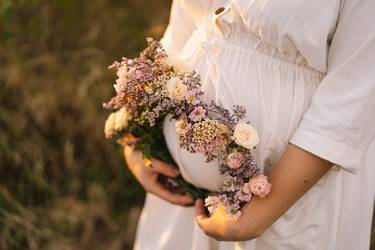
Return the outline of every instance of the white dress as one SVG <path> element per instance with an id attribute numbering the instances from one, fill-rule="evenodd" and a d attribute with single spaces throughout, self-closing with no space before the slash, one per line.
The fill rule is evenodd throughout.
<path id="1" fill-rule="evenodd" d="M 138 250 L 227 250 L 238 249 L 255 250 L 290 249 L 343 250 L 360 250 L 369 249 L 369 245 L 375 182 L 375 24 L 375 0 L 369 0 L 209 0 L 175 0 L 172 7 L 171 20 L 163 40 L 168 53 L 180 56 L 201 74 L 207 99 L 212 99 L 228 108 L 235 104 L 244 105 L 247 110 L 247 119 L 259 131 L 261 142 L 255 153 L 258 164 L 267 175 L 290 142 L 336 165 L 307 193 L 260 237 L 254 240 L 245 242 L 218 242 L 206 236 L 195 222 L 193 208 L 175 206 L 148 194 L 140 220 L 134 248 Z M 200 155 L 193 155 L 179 149 L 174 124 L 166 120 L 164 130 L 168 146 L 186 179 L 197 186 L 220 191 L 221 180 L 215 163 L 205 164 Z M 225 7 L 224 11 L 214 11 L 221 6 Z"/>

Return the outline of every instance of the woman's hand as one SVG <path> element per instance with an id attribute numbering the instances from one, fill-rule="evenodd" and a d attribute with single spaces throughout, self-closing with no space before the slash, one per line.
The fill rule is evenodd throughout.
<path id="1" fill-rule="evenodd" d="M 273 168 L 270 176 L 270 180 L 272 184 L 272 190 L 269 196 L 263 199 L 253 196 L 252 200 L 241 209 L 242 215 L 238 221 L 232 221 L 227 218 L 224 210 L 218 209 L 211 216 L 207 216 L 202 199 L 196 202 L 196 220 L 199 225 L 206 234 L 218 240 L 229 241 L 244 241 L 253 239 L 260 236 L 269 226 L 286 212 L 292 205 L 324 176 L 330 169 L 333 164 L 312 154 L 290 143 L 283 155 Z"/>
<path id="2" fill-rule="evenodd" d="M 169 202 L 178 205 L 185 206 L 192 205 L 194 202 L 193 198 L 187 195 L 174 192 L 170 190 L 158 180 L 160 176 L 172 177 L 176 177 L 180 175 L 180 173 L 177 168 L 171 165 L 161 161 L 154 159 L 152 161 L 152 168 L 145 166 L 143 161 L 141 152 L 136 151 L 128 146 L 124 146 L 124 153 L 125 159 L 130 170 L 138 181 L 146 191 L 152 193 Z"/>
<path id="3" fill-rule="evenodd" d="M 205 234 L 219 241 L 244 241 L 253 239 L 260 236 L 262 232 L 260 227 L 257 228 L 256 225 L 244 227 L 242 221 L 246 218 L 242 216 L 238 221 L 236 221 L 227 218 L 226 212 L 224 208 L 219 208 L 209 217 L 205 208 L 203 200 L 197 200 L 195 203 L 195 214 L 196 220 L 201 229 L 205 232 Z"/>

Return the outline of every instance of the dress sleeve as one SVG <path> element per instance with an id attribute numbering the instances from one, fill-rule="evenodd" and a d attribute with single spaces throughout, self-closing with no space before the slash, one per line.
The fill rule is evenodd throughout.
<path id="1" fill-rule="evenodd" d="M 334 34 L 328 55 L 327 63 L 328 73 L 319 86 L 313 97 L 312 101 L 299 126 L 292 137 L 290 142 L 353 173 L 358 171 L 363 157 L 375 134 L 375 20 L 373 16 L 375 12 L 375 0 L 345 0 L 338 21 L 337 28 Z"/>
<path id="2" fill-rule="evenodd" d="M 169 23 L 161 41 L 168 54 L 178 55 L 178 54 L 182 49 L 187 41 L 190 37 L 196 27 L 195 23 L 188 10 L 184 0 L 173 0 L 171 10 L 170 18 Z"/>

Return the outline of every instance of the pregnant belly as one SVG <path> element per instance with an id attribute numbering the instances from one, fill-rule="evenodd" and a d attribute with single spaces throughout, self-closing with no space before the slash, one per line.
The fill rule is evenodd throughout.
<path id="1" fill-rule="evenodd" d="M 281 155 L 308 107 L 313 94 L 321 79 L 322 75 L 315 71 L 278 58 L 267 54 L 254 51 L 247 53 L 237 50 L 222 48 L 220 54 L 214 59 L 207 57 L 198 49 L 187 58 L 202 77 L 202 87 L 207 101 L 214 100 L 224 107 L 230 109 L 234 104 L 244 106 L 247 111 L 246 121 L 250 122 L 259 131 L 260 143 L 254 151 L 254 156 L 261 170 L 267 174 Z M 205 163 L 202 155 L 189 153 L 184 150 L 180 149 L 177 135 L 175 129 L 175 121 L 166 118 L 164 125 L 164 133 L 168 147 L 180 169 L 183 176 L 186 180 L 199 187 L 214 191 L 221 191 L 222 179 L 219 173 L 216 161 Z"/>
<path id="2" fill-rule="evenodd" d="M 164 122 L 163 132 L 167 143 L 168 148 L 175 161 L 178 165 L 182 175 L 184 179 L 196 186 L 207 189 L 213 191 L 220 191 L 222 180 L 220 175 L 218 171 L 217 162 L 215 161 L 209 163 L 205 163 L 203 155 L 199 154 L 192 154 L 186 151 L 187 150 L 180 149 L 178 136 L 176 133 L 175 124 L 176 120 L 171 120 L 168 116 Z"/>

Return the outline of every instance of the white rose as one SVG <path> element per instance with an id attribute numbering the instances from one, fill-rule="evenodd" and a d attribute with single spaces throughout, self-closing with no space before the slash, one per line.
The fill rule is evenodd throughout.
<path id="1" fill-rule="evenodd" d="M 246 123 L 238 123 L 235 128 L 232 138 L 235 142 L 237 144 L 245 148 L 250 149 L 254 148 L 259 142 L 259 137 L 257 132 L 255 128 L 254 128 L 250 125 Z"/>
<path id="2" fill-rule="evenodd" d="M 105 137 L 109 139 L 111 138 L 113 133 L 115 130 L 115 125 L 116 113 L 111 113 L 105 122 L 104 131 Z"/>
<path id="3" fill-rule="evenodd" d="M 115 115 L 115 120 L 114 129 L 117 131 L 123 130 L 123 129 L 127 128 L 128 124 L 128 122 L 131 118 L 130 114 L 127 112 L 125 108 L 122 108 L 116 112 Z"/>
<path id="4" fill-rule="evenodd" d="M 183 84 L 181 79 L 178 77 L 172 77 L 167 83 L 167 87 L 169 94 L 169 95 L 171 98 L 175 98 L 178 100 L 182 100 L 186 94 L 187 92 L 187 86 Z"/>
<path id="5" fill-rule="evenodd" d="M 189 71 L 189 67 L 185 61 L 180 59 L 180 58 L 172 56 L 167 56 L 165 60 L 167 64 L 173 67 L 176 72 L 181 73 Z"/>

